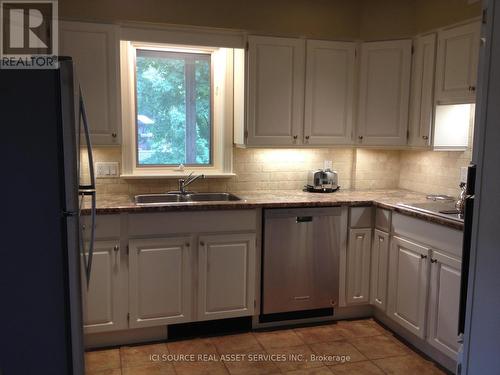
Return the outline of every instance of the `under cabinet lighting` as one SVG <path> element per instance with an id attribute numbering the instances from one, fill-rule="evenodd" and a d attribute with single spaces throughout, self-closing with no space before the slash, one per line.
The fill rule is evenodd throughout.
<path id="1" fill-rule="evenodd" d="M 465 150 L 469 145 L 469 133 L 474 120 L 474 114 L 475 104 L 447 104 L 445 105 L 437 105 L 436 108 L 435 118 L 434 141 L 433 145 L 435 150 Z"/>

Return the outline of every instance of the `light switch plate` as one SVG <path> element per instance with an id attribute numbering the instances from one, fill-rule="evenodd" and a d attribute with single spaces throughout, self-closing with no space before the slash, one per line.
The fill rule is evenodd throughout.
<path id="1" fill-rule="evenodd" d="M 95 165 L 95 173 L 97 178 L 112 178 L 119 177 L 119 163 L 117 162 L 96 162 Z"/>
<path id="2" fill-rule="evenodd" d="M 467 176 L 468 168 L 466 167 L 461 167 L 460 170 L 460 182 L 467 183 Z"/>
<path id="3" fill-rule="evenodd" d="M 332 160 L 324 160 L 324 163 L 323 168 L 326 169 L 331 169 L 329 170 L 333 169 L 333 164 Z"/>

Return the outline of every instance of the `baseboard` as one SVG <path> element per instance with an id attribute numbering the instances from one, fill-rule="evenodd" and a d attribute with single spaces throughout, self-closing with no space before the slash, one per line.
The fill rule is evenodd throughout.
<path id="1" fill-rule="evenodd" d="M 87 334 L 85 335 L 84 340 L 85 349 L 88 350 L 100 348 L 105 348 L 121 346 L 125 345 L 151 342 L 164 341 L 167 339 L 167 326 L 161 326 L 159 327 L 153 327 L 134 329 L 130 329 L 121 331 Z"/>

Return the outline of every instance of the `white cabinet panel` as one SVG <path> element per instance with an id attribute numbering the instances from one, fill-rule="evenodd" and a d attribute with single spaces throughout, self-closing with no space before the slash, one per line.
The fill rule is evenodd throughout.
<path id="1" fill-rule="evenodd" d="M 347 304 L 361 304 L 369 302 L 370 282 L 370 265 L 371 237 L 372 231 L 369 227 L 368 229 L 350 229 L 349 242 L 347 253 L 346 288 L 346 300 Z"/>
<path id="2" fill-rule="evenodd" d="M 254 311 L 255 281 L 255 234 L 228 234 L 222 235 L 201 236 L 199 240 L 198 307 L 198 320 L 204 320 L 217 319 L 252 315 Z"/>
<path id="3" fill-rule="evenodd" d="M 89 288 L 87 289 L 83 264 L 83 258 L 81 262 L 82 266 L 82 288 L 83 310 L 84 329 L 85 333 L 93 333 L 110 331 L 126 328 L 126 312 L 121 311 L 120 291 L 122 267 L 120 253 L 119 240 L 116 241 L 96 241 L 95 244 Z"/>
<path id="4" fill-rule="evenodd" d="M 480 23 L 474 23 L 442 31 L 438 34 L 438 43 L 436 81 L 436 100 L 442 102 L 473 102 L 475 99 L 475 90 L 477 74 L 479 53 L 480 31 Z"/>
<path id="5" fill-rule="evenodd" d="M 360 90 L 358 117 L 358 127 L 357 132 L 359 144 L 370 145 L 406 145 L 407 141 L 409 94 L 410 90 L 411 62 L 412 40 L 401 40 L 397 41 L 371 42 L 362 44 L 361 55 Z"/>
<path id="6" fill-rule="evenodd" d="M 436 57 L 436 35 L 435 33 L 416 38 L 414 45 L 414 50 L 412 72 L 412 86 L 410 110 L 410 122 L 409 145 L 417 147 L 427 147 L 431 145 L 431 138 L 434 108 L 435 63 Z"/>
<path id="7" fill-rule="evenodd" d="M 119 68 L 118 50 L 119 46 L 115 26 L 103 24 L 72 22 L 60 22 L 60 54 L 73 57 L 75 67 L 75 76 L 82 88 L 93 144 L 113 145 L 120 143 L 119 88 L 118 72 Z"/>
<path id="8" fill-rule="evenodd" d="M 349 144 L 352 140 L 353 109 L 355 66 L 355 59 L 356 43 L 348 43 L 312 40 L 307 40 L 306 75 L 305 119 L 304 128 L 304 143 L 312 145 L 339 144 Z"/>
<path id="9" fill-rule="evenodd" d="M 305 52 L 305 41 L 298 39 L 278 38 L 254 36 L 249 36 L 248 41 L 249 45 L 248 98 L 247 145 L 293 145 L 301 142 L 303 129 L 304 87 Z"/>
<path id="10" fill-rule="evenodd" d="M 428 320 L 429 324 L 428 342 L 447 355 L 456 360 L 459 348 L 457 331 L 458 323 L 459 300 L 460 296 L 461 262 L 458 260 L 436 251 L 432 254 L 431 267 L 430 292 L 429 305 L 429 316 Z"/>
<path id="11" fill-rule="evenodd" d="M 389 256 L 389 234 L 385 232 L 375 229 L 372 247 L 371 270 L 371 285 L 370 302 L 381 310 L 385 311 L 387 303 L 387 279 Z"/>
<path id="12" fill-rule="evenodd" d="M 191 321 L 191 280 L 192 276 L 191 237 L 178 237 L 174 238 L 144 239 L 132 240 L 129 243 L 129 280 L 130 328 L 153 326 Z"/>
<path id="13" fill-rule="evenodd" d="M 390 266 L 389 269 L 389 289 L 388 312 L 389 316 L 411 332 L 424 339 L 425 335 L 427 290 L 429 281 L 428 276 L 428 259 L 430 251 L 428 248 L 403 239 L 398 237 L 393 237 L 391 241 Z"/>

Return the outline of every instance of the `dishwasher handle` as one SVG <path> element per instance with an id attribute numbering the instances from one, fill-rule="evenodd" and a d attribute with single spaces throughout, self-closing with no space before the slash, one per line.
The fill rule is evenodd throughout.
<path id="1" fill-rule="evenodd" d="M 313 220 L 313 216 L 297 216 L 296 219 L 296 223 L 312 222 Z"/>

